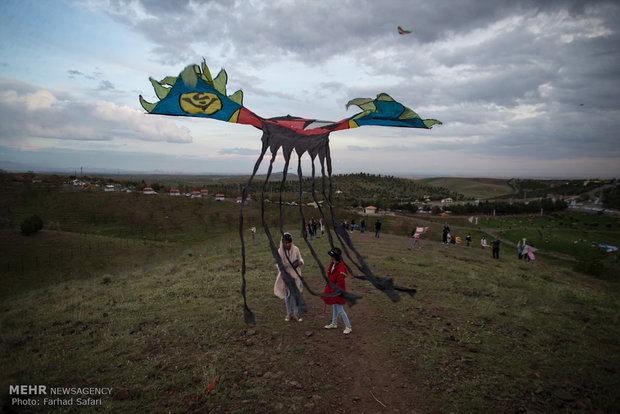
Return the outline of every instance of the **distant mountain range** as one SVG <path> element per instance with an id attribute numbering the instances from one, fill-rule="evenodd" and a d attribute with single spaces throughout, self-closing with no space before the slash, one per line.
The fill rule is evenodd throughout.
<path id="1" fill-rule="evenodd" d="M 5 160 L 0 160 L 0 169 L 9 172 L 21 173 L 26 172 L 30 172 L 51 174 L 55 173 L 60 174 L 67 174 L 71 175 L 75 174 L 94 175 L 133 175 L 183 175 L 234 176 L 248 175 L 243 173 L 235 174 L 224 174 L 217 172 L 208 172 L 192 174 L 178 171 L 173 171 L 153 170 L 149 171 L 103 168 L 105 167 L 90 167 L 82 171 L 72 168 L 68 168 L 43 166 L 33 167 L 32 165 Z"/>

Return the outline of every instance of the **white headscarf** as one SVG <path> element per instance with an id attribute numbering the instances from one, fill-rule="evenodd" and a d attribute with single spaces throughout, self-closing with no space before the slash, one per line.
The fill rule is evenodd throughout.
<path id="1" fill-rule="evenodd" d="M 299 250 L 295 244 L 291 241 L 291 246 L 289 250 L 284 249 L 284 236 L 288 235 L 292 238 L 291 234 L 287 232 L 283 236 L 280 241 L 280 246 L 278 251 L 283 263 L 285 268 L 289 273 L 292 277 L 297 278 L 297 274 L 292 267 L 291 264 L 298 260 L 303 264 L 303 260 Z M 300 275 L 301 273 L 300 268 L 298 266 L 297 270 Z"/>
<path id="2" fill-rule="evenodd" d="M 302 257 L 298 248 L 293 242 L 290 248 L 288 251 L 284 247 L 284 235 L 290 235 L 290 233 L 284 233 L 284 234 L 280 241 L 280 246 L 278 251 L 283 263 L 285 269 L 288 273 L 295 280 L 298 290 L 303 291 L 303 284 L 297 275 L 301 275 L 301 265 L 294 269 L 291 264 L 298 260 L 300 265 L 304 264 Z M 287 290 L 280 271 L 279 270 L 274 287 L 274 294 L 278 297 L 282 299 L 286 298 Z"/>

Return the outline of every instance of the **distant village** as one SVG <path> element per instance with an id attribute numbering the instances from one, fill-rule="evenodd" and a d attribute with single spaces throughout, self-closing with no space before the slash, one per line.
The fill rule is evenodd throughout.
<path id="1" fill-rule="evenodd" d="M 128 193 L 139 192 L 145 195 L 155 195 L 161 194 L 152 187 L 146 186 L 141 189 L 134 185 L 123 185 L 119 183 L 113 184 L 103 184 L 98 181 L 85 181 L 77 179 L 73 179 L 66 183 L 73 185 L 75 190 L 85 191 L 123 192 Z M 207 189 L 194 190 L 189 192 L 183 193 L 178 188 L 170 188 L 168 192 L 162 193 L 170 196 L 177 197 L 185 196 L 194 199 L 209 197 L 209 190 Z M 226 201 L 226 196 L 221 193 L 217 193 L 213 196 L 215 201 Z M 243 198 L 239 195 L 236 199 L 236 203 L 241 203 Z M 252 197 L 248 196 L 246 199 L 247 202 Z"/>
<path id="2" fill-rule="evenodd" d="M 389 208 L 380 208 L 373 204 L 359 205 L 345 205 L 351 209 L 368 215 L 377 214 L 390 214 L 394 212 L 402 212 L 426 214 L 467 214 L 475 212 L 489 214 L 511 214 L 544 209 L 548 211 L 570 208 L 586 211 L 615 213 L 612 206 L 603 202 L 603 190 L 613 189 L 617 194 L 618 184 L 615 180 L 572 180 L 561 185 L 550 184 L 545 195 L 538 192 L 535 197 L 527 199 L 518 196 L 491 200 L 475 199 L 455 200 L 451 197 L 438 198 L 433 193 L 426 193 L 412 202 L 392 203 Z M 2 172 L 5 182 L 16 184 L 32 184 L 42 187 L 62 187 L 82 192 L 138 193 L 147 196 L 157 196 L 184 197 L 192 199 L 207 199 L 219 202 L 231 202 L 242 203 L 242 185 L 230 186 L 221 186 L 229 189 L 227 192 L 204 188 L 193 189 L 188 185 L 182 185 L 183 189 L 158 184 L 150 185 L 144 182 L 119 182 L 102 178 L 50 175 L 41 175 L 30 172 L 21 174 Z M 307 195 L 304 204 L 310 207 L 318 208 L 324 201 L 308 200 Z M 334 190 L 334 200 L 347 197 L 342 190 Z M 298 206 L 298 201 L 289 201 L 283 200 L 283 204 L 289 206 Z M 570 186 L 572 191 L 561 190 L 561 187 Z M 250 193 L 244 203 L 253 201 Z M 266 197 L 265 202 L 272 202 Z"/>

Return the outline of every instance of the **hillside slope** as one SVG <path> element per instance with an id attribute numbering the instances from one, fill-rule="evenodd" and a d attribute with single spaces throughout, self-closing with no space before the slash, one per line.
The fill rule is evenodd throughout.
<path id="1" fill-rule="evenodd" d="M 393 277 L 400 285 L 417 287 L 418 294 L 395 303 L 363 281 L 349 279 L 347 289 L 362 296 L 357 306 L 346 308 L 354 328 L 350 336 L 322 327 L 331 319 L 320 300 L 305 292 L 309 310 L 302 323 L 284 321 L 284 302 L 272 295 L 276 270 L 262 233 L 248 243 L 248 303 L 256 314 L 257 324 L 249 327 L 243 323 L 239 270 L 239 244 L 233 231 L 213 239 L 207 244 L 186 244 L 184 252 L 96 277 L 64 281 L 2 299 L 2 384 L 42 384 L 59 387 L 113 387 L 113 394 L 100 398 L 103 412 L 229 412 L 266 413 L 287 410 L 306 412 L 433 412 L 580 411 L 615 411 L 620 405 L 616 388 L 620 375 L 618 282 L 594 279 L 578 273 L 561 261 L 545 258 L 529 263 L 517 260 L 511 249 L 501 248 L 501 260 L 493 260 L 487 248 L 446 245 L 423 237 L 421 249 L 410 250 L 410 238 L 386 234 L 377 239 L 371 234 L 353 233 L 353 240 L 377 274 Z M 302 272 L 313 290 L 320 291 L 324 284 L 304 242 L 297 241 L 307 263 Z M 323 238 L 311 242 L 323 260 L 327 259 L 328 242 Z M 2 405 L 6 412 L 12 408 L 6 393 Z M 62 412 L 83 412 L 72 406 Z"/>

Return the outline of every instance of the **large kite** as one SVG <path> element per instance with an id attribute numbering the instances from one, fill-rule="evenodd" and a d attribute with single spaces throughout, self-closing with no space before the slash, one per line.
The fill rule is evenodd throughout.
<path id="1" fill-rule="evenodd" d="M 244 316 L 246 323 L 254 323 L 254 316 L 247 304 L 245 291 L 246 281 L 245 247 L 243 233 L 243 208 L 248 195 L 249 188 L 265 155 L 270 151 L 270 162 L 260 197 L 262 225 L 267 236 L 272 253 L 286 285 L 298 304 L 301 317 L 307 311 L 307 307 L 291 275 L 287 273 L 265 220 L 264 192 L 271 175 L 277 154 L 280 149 L 285 162 L 280 189 L 279 231 L 283 235 L 282 193 L 293 151 L 297 154 L 297 170 L 299 182 L 299 209 L 302 236 L 318 265 L 325 280 L 335 292 L 329 296 L 341 296 L 351 307 L 359 297 L 349 292 L 345 292 L 327 279 L 325 269 L 307 238 L 306 223 L 301 203 L 303 178 L 301 160 L 303 154 L 308 153 L 312 162 L 312 196 L 325 223 L 332 223 L 326 227 L 330 246 L 334 247 L 333 231 L 347 258 L 364 274 L 358 277 L 349 270 L 354 277 L 368 281 L 394 301 L 399 301 L 398 291 L 414 294 L 416 290 L 393 285 L 392 278 L 376 277 L 354 247 L 347 232 L 336 218 L 332 203 L 332 186 L 331 181 L 332 169 L 329 145 L 329 136 L 331 132 L 368 125 L 420 128 L 430 129 L 433 125 L 442 123 L 433 119 L 421 119 L 419 115 L 384 93 L 379 94 L 375 99 L 359 98 L 349 101 L 346 106 L 355 105 L 361 108 L 363 112 L 336 122 L 295 117 L 290 115 L 266 119 L 255 114 L 243 106 L 243 94 L 240 90 L 228 96 L 226 90 L 227 74 L 223 68 L 214 79 L 204 61 L 201 66 L 189 65 L 176 77 L 169 76 L 159 81 L 149 78 L 160 102 L 150 104 L 140 96 L 140 101 L 145 110 L 152 114 L 200 117 L 251 125 L 263 131 L 261 152 L 243 192 L 239 218 L 239 232 L 242 250 L 242 281 L 241 290 L 244 301 Z M 317 158 L 321 169 L 321 191 L 329 212 L 329 221 L 317 198 L 315 162 Z M 308 292 L 316 296 L 326 295 L 313 292 L 302 277 L 298 275 Z"/>

